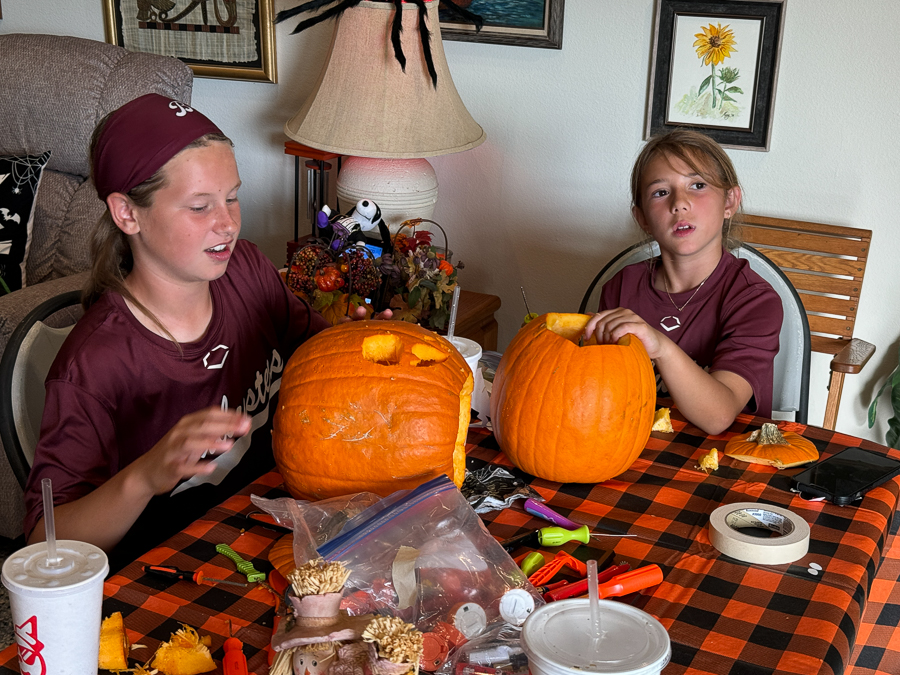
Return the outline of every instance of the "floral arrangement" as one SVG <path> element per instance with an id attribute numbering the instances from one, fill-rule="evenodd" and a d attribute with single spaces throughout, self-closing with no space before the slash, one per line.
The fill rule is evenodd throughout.
<path id="1" fill-rule="evenodd" d="M 366 308 L 367 316 L 372 313 L 372 307 L 364 300 L 377 290 L 381 281 L 374 259 L 366 248 L 350 244 L 336 248 L 315 241 L 300 248 L 294 255 L 285 280 L 293 292 L 306 300 L 334 325 L 361 306 Z"/>
<path id="2" fill-rule="evenodd" d="M 379 260 L 378 268 L 384 278 L 384 296 L 391 298 L 386 304 L 392 309 L 394 318 L 420 324 L 433 329 L 444 329 L 449 318 L 452 296 L 457 283 L 457 270 L 464 267 L 463 263 L 452 264 L 446 244 L 446 233 L 438 223 L 424 219 L 413 219 L 403 223 L 398 232 L 392 239 L 393 249 L 391 253 L 383 254 Z M 443 248 L 433 245 L 432 232 L 423 230 L 416 231 L 415 227 L 423 222 L 428 222 L 437 226 L 444 235 L 445 244 Z M 402 231 L 412 227 L 412 232 L 407 234 Z"/>

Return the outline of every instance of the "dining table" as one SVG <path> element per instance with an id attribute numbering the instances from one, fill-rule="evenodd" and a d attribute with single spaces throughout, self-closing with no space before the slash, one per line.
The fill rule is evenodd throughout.
<path id="1" fill-rule="evenodd" d="M 671 658 L 662 675 L 840 675 L 895 675 L 900 672 L 900 558 L 895 514 L 900 496 L 900 479 L 890 479 L 850 506 L 838 506 L 826 501 L 809 501 L 790 489 L 790 480 L 802 467 L 781 470 L 720 455 L 718 470 L 702 471 L 698 459 L 715 447 L 721 452 L 730 437 L 760 428 L 768 419 L 741 414 L 721 436 L 704 433 L 672 408 L 673 433 L 652 432 L 641 454 L 625 473 L 599 484 L 558 483 L 525 474 L 511 464 L 488 427 L 471 426 L 467 439 L 467 469 L 500 466 L 529 485 L 555 511 L 599 534 L 630 535 L 592 538 L 590 546 L 613 551 L 612 560 L 636 567 L 655 564 L 663 571 L 662 583 L 622 599 L 658 619 L 671 640 Z M 224 542 L 261 571 L 271 570 L 267 552 L 285 533 L 247 518 L 256 509 L 250 495 L 273 499 L 288 496 L 275 469 L 257 479 L 161 545 L 149 551 L 104 582 L 103 615 L 121 611 L 133 649 L 131 663 L 146 663 L 159 645 L 184 623 L 211 637 L 211 653 L 221 672 L 224 641 L 232 635 L 242 642 L 250 673 L 266 675 L 277 597 L 264 586 L 200 585 L 146 575 L 144 565 L 162 565 L 201 571 L 208 577 L 245 582 L 234 563 L 215 549 Z M 810 528 L 809 551 L 798 560 L 784 564 L 747 563 L 720 553 L 710 540 L 709 517 L 718 506 L 746 502 L 781 507 L 802 518 Z M 824 459 L 847 447 L 859 447 L 900 459 L 898 450 L 831 430 L 789 422 L 778 423 L 812 441 Z M 480 515 L 491 534 L 501 541 L 548 524 L 523 510 L 517 499 L 512 506 Z M 15 643 L 0 653 L 0 675 L 19 672 Z"/>

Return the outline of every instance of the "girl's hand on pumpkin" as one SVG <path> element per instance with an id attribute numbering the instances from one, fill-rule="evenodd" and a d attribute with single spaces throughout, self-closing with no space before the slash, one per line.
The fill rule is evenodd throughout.
<path id="1" fill-rule="evenodd" d="M 623 308 L 618 308 L 594 314 L 585 326 L 584 339 L 588 340 L 591 336 L 595 336 L 598 344 L 614 344 L 627 334 L 635 335 L 642 343 L 650 358 L 655 359 L 661 356 L 668 340 L 660 333 L 651 327 L 639 316 L 630 310 Z"/>
<path id="2" fill-rule="evenodd" d="M 164 494 L 176 486 L 179 481 L 197 475 L 205 475 L 214 471 L 214 464 L 206 458 L 227 452 L 234 444 L 234 438 L 242 436 L 250 431 L 251 421 L 249 416 L 233 410 L 223 410 L 217 407 L 211 407 L 183 416 L 156 445 L 142 457 L 144 466 L 143 473 L 154 494 Z"/>

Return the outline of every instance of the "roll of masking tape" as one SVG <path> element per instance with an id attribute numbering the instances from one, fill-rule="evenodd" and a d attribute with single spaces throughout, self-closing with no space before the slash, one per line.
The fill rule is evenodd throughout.
<path id="1" fill-rule="evenodd" d="M 786 564 L 800 559 L 808 552 L 810 532 L 808 524 L 800 517 L 785 509 L 771 505 L 755 503 L 736 503 L 717 507 L 710 516 L 710 539 L 714 547 L 723 554 L 744 562 L 767 565 Z M 767 538 L 755 537 L 740 531 L 745 528 L 756 528 L 770 530 L 774 535 Z"/>

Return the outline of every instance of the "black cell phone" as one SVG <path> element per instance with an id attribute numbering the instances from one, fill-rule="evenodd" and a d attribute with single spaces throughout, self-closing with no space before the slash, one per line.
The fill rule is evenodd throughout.
<path id="1" fill-rule="evenodd" d="M 826 459 L 818 462 L 791 478 L 791 489 L 805 497 L 824 497 L 838 505 L 848 505 L 858 500 L 869 490 L 900 474 L 900 461 L 888 457 L 874 452 L 855 447 L 845 449 Z"/>

